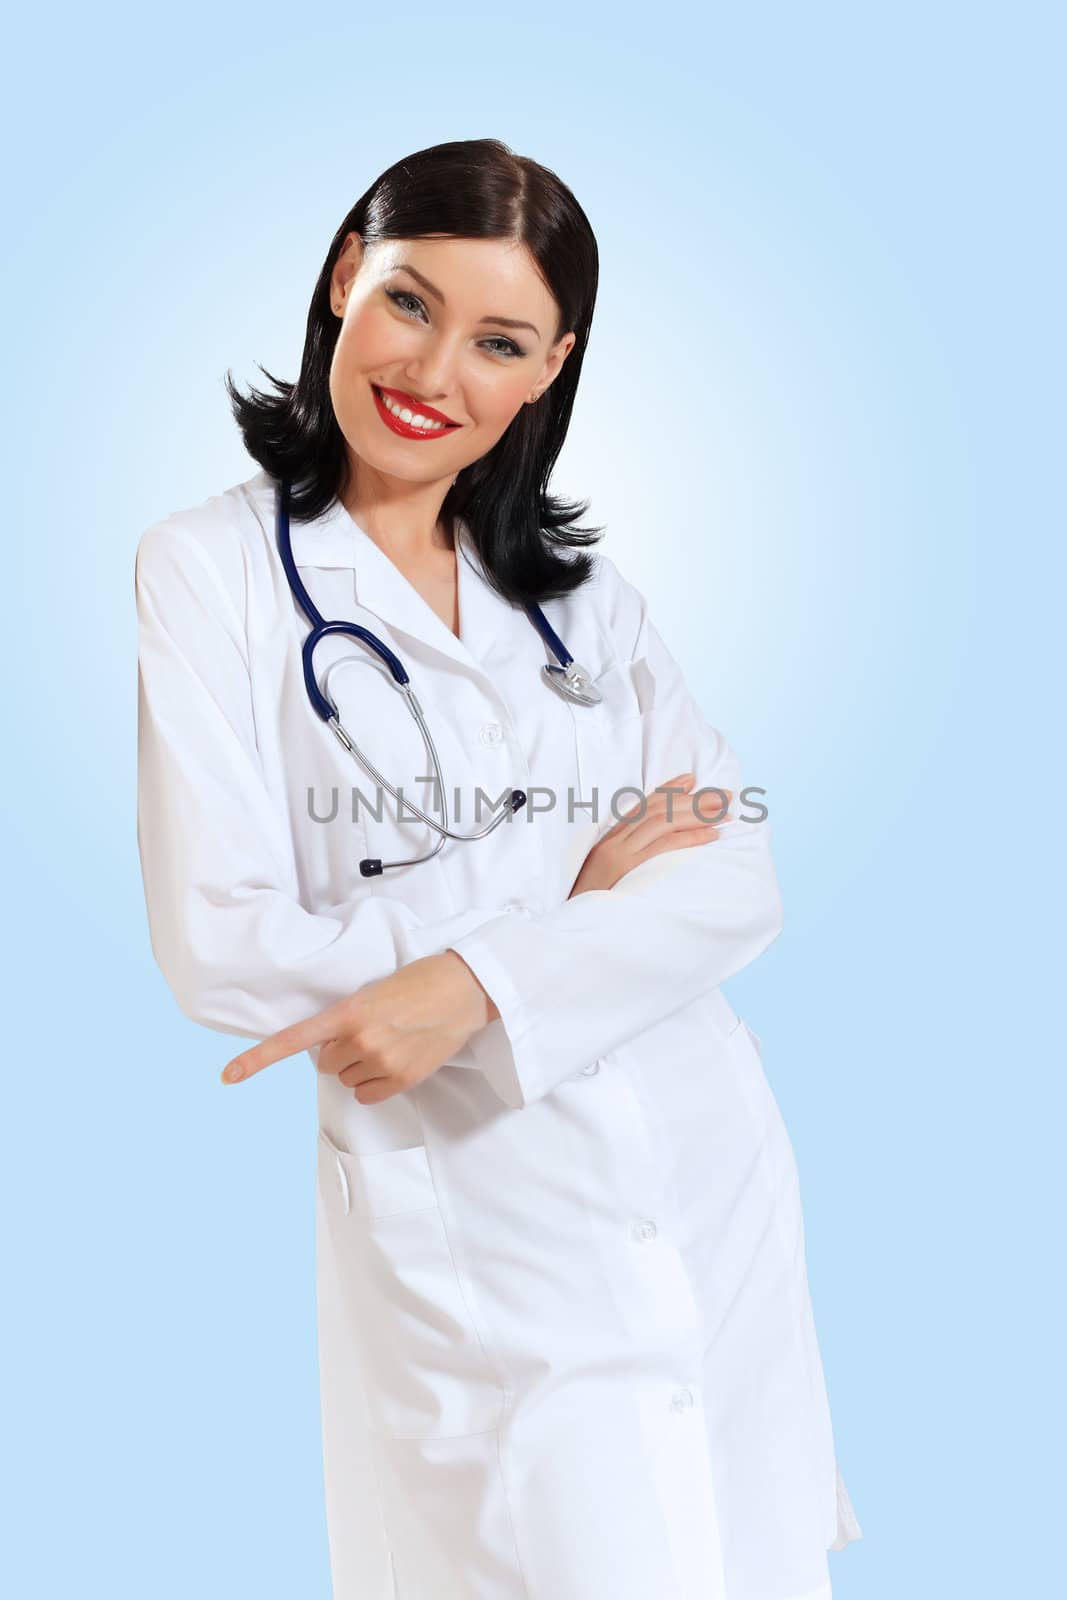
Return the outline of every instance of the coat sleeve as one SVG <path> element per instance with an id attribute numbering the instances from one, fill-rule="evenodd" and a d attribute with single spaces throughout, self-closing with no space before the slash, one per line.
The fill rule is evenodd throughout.
<path id="1" fill-rule="evenodd" d="M 242 597 L 225 580 L 202 540 L 172 518 L 142 533 L 135 560 L 135 595 L 138 625 L 138 731 L 137 833 L 152 952 L 180 1008 L 190 1019 L 221 1032 L 259 1040 L 419 958 L 445 950 L 452 939 L 499 915 L 499 908 L 475 908 L 427 923 L 401 901 L 371 894 L 312 913 L 302 905 L 284 798 L 271 795 L 259 761 Z"/>
<path id="2" fill-rule="evenodd" d="M 643 715 L 643 774 L 645 791 L 680 772 L 696 772 L 696 788 L 728 788 L 735 796 L 716 840 L 656 855 L 625 874 L 610 891 L 586 891 L 545 913 L 489 921 L 452 943 L 494 1001 L 501 1015 L 470 1039 L 472 1054 L 500 1097 L 514 1109 L 528 1104 L 568 1077 L 712 989 L 756 959 L 782 928 L 782 909 L 766 820 L 746 820 L 763 806 L 758 797 L 743 806 L 741 765 L 721 732 L 708 724 L 688 689 L 682 673 L 650 618 L 644 596 L 601 554 L 599 578 L 621 658 L 645 664 L 634 675 L 655 683 L 651 706 Z M 714 819 L 721 805 L 713 793 L 701 800 L 701 814 Z"/>

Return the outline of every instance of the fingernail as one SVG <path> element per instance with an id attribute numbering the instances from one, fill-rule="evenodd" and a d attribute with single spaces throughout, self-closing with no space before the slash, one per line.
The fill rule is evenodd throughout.
<path id="1" fill-rule="evenodd" d="M 220 1079 L 225 1083 L 231 1083 L 240 1080 L 242 1076 L 242 1069 L 236 1065 L 229 1065 L 223 1072 Z"/>

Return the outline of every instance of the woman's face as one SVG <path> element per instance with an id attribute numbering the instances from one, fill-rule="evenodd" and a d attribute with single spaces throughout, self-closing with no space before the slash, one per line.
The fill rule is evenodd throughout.
<path id="1" fill-rule="evenodd" d="M 525 247 L 508 240 L 452 238 L 383 241 L 365 249 L 358 234 L 349 234 L 331 277 L 331 304 L 343 321 L 331 364 L 330 391 L 337 421 L 355 461 L 386 477 L 424 485 L 443 480 L 447 486 L 461 469 L 487 454 L 524 404 L 546 390 L 575 342 L 573 331 L 553 342 L 559 310 Z M 406 422 L 388 411 L 389 404 L 411 413 Z M 451 426 L 423 426 L 444 416 Z"/>

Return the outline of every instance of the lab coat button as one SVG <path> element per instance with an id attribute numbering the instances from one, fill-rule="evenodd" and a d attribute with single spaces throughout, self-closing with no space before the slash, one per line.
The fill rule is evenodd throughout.
<path id="1" fill-rule="evenodd" d="M 502 742 L 503 730 L 500 724 L 495 722 L 489 722 L 482 726 L 479 733 L 479 737 L 482 743 L 488 745 L 498 745 Z"/>
<path id="2" fill-rule="evenodd" d="M 583 1068 L 579 1069 L 568 1076 L 573 1080 L 575 1080 L 583 1076 L 594 1076 L 600 1069 L 600 1061 L 598 1060 Z"/>
<path id="3" fill-rule="evenodd" d="M 657 1237 L 658 1230 L 655 1222 L 649 1219 L 645 1219 L 638 1223 L 635 1223 L 632 1231 L 635 1238 L 641 1242 L 647 1242 L 653 1240 Z"/>
<path id="4" fill-rule="evenodd" d="M 672 1398 L 671 1403 L 672 1409 L 677 1412 L 681 1412 L 694 1406 L 694 1398 L 692 1392 L 688 1389 L 684 1389 L 676 1391 Z"/>

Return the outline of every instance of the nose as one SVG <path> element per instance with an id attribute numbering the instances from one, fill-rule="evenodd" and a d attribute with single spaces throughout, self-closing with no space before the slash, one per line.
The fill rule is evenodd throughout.
<path id="1" fill-rule="evenodd" d="M 456 388 L 458 346 L 443 336 L 427 338 L 420 347 L 420 354 L 406 362 L 404 369 L 407 387 L 412 394 L 430 404 L 441 405 Z"/>

